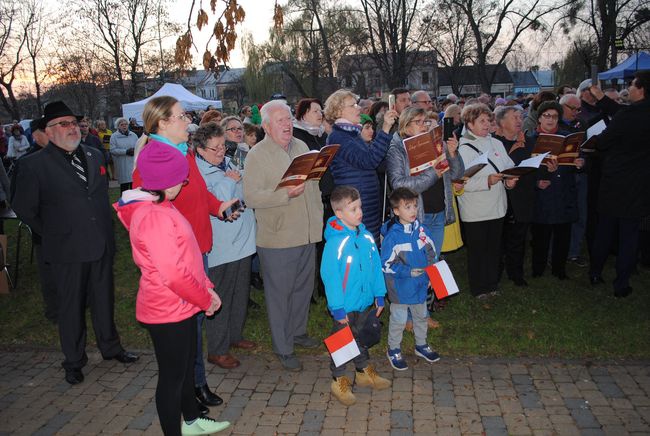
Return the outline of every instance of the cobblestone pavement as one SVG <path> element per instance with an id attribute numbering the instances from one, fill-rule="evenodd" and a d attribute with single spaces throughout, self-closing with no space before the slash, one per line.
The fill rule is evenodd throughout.
<path id="1" fill-rule="evenodd" d="M 243 356 L 240 368 L 228 371 L 208 365 L 208 383 L 225 399 L 225 404 L 212 409 L 211 416 L 219 420 L 229 420 L 234 424 L 222 434 L 291 435 L 345 435 L 349 434 L 396 435 L 418 434 L 437 435 L 575 434 L 600 435 L 650 434 L 650 362 L 629 362 L 615 363 L 553 360 L 445 358 L 433 366 L 409 357 L 411 369 L 400 373 L 392 371 L 384 359 L 375 360 L 379 373 L 393 379 L 393 389 L 372 392 L 367 388 L 355 388 L 357 404 L 347 408 L 329 397 L 330 376 L 326 356 L 303 357 L 304 371 L 288 374 L 271 355 Z M 152 353 L 143 353 L 138 363 L 128 366 L 112 361 L 103 361 L 97 353 L 91 354 L 84 383 L 73 387 L 65 382 L 58 351 L 3 351 L 0 360 L 0 434 L 51 434 L 72 435 L 110 433 L 123 435 L 160 434 L 154 400 L 157 366 Z"/>

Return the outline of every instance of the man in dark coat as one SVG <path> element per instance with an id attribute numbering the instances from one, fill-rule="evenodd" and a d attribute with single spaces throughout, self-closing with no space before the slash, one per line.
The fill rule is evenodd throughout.
<path id="1" fill-rule="evenodd" d="M 42 261 L 49 263 L 56 286 L 58 303 L 58 320 L 60 340 L 65 359 L 63 363 L 66 381 L 71 384 L 81 383 L 84 378 L 81 370 L 88 360 L 85 350 L 86 338 L 85 312 L 86 304 L 90 306 L 93 325 L 98 346 L 104 359 L 115 359 L 124 363 L 134 362 L 138 357 L 122 348 L 113 318 L 114 306 L 113 263 L 115 245 L 105 168 L 101 151 L 80 144 L 81 137 L 78 125 L 81 117 L 75 116 L 63 102 L 57 101 L 45 106 L 42 124 L 50 142 L 47 147 L 21 160 L 16 180 L 16 190 L 12 205 L 18 217 L 42 238 Z"/>
<path id="2" fill-rule="evenodd" d="M 632 104 L 619 110 L 603 133 L 599 136 L 596 147 L 602 156 L 602 175 L 600 183 L 598 211 L 598 227 L 591 257 L 590 278 L 592 284 L 604 283 L 601 274 L 615 234 L 619 239 L 616 266 L 617 276 L 613 283 L 615 297 L 626 297 L 632 290 L 629 284 L 629 278 L 635 266 L 637 253 L 639 224 L 641 217 L 650 215 L 650 179 L 647 174 L 650 163 L 650 102 L 648 94 L 650 90 L 650 70 L 636 72 L 635 78 L 628 88 Z"/>

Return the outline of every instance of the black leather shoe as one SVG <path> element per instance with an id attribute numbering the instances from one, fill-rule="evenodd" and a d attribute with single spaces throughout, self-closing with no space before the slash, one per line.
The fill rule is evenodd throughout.
<path id="1" fill-rule="evenodd" d="M 65 379 L 69 384 L 74 385 L 81 383 L 84 381 L 84 376 L 81 370 L 82 369 L 70 369 L 65 371 Z"/>
<path id="2" fill-rule="evenodd" d="M 219 396 L 212 392 L 210 390 L 207 384 L 200 387 L 195 387 L 195 394 L 198 402 L 206 406 L 217 406 L 222 405 L 223 401 Z"/>
<path id="3" fill-rule="evenodd" d="M 601 284 L 604 284 L 605 282 L 601 276 L 590 276 L 589 280 L 591 285 L 594 286 Z"/>
<path id="4" fill-rule="evenodd" d="M 203 417 L 207 416 L 209 414 L 210 410 L 208 407 L 203 404 L 197 399 L 197 405 L 199 412 L 200 416 Z"/>
<path id="5" fill-rule="evenodd" d="M 629 286 L 624 288 L 616 290 L 615 289 L 614 296 L 617 298 L 624 298 L 628 296 L 632 291 L 633 289 Z"/>
<path id="6" fill-rule="evenodd" d="M 126 351 L 127 350 L 122 350 L 117 354 L 111 357 L 105 358 L 103 359 L 107 360 L 111 360 L 114 359 L 122 363 L 126 364 L 136 362 L 139 358 L 139 356 L 133 353 Z"/>

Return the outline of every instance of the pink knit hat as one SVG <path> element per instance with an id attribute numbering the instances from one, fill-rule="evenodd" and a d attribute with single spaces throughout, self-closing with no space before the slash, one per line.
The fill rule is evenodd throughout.
<path id="1" fill-rule="evenodd" d="M 189 165 L 186 159 L 180 151 L 169 145 L 156 142 L 151 142 L 145 146 L 139 154 L 137 160 L 137 168 L 141 177 L 143 189 L 152 190 L 163 190 L 175 186 L 184 182 L 187 178 L 189 174 Z"/>

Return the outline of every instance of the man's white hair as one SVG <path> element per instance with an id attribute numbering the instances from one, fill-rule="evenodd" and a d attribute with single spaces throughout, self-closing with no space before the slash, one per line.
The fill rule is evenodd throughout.
<path id="1" fill-rule="evenodd" d="M 430 97 L 427 91 L 423 90 L 418 90 L 411 94 L 411 101 L 412 103 L 416 103 L 419 97 L 419 96 L 424 95 L 427 97 Z"/>
<path id="2" fill-rule="evenodd" d="M 270 120 L 270 114 L 280 109 L 288 111 L 291 115 L 291 109 L 284 100 L 271 100 L 262 106 L 260 110 L 260 114 L 262 119 L 262 123 L 268 123 Z"/>
<path id="3" fill-rule="evenodd" d="M 568 104 L 571 100 L 576 100 L 580 105 L 580 99 L 577 95 L 573 94 L 565 94 L 560 98 L 559 103 L 560 105 L 564 105 Z"/>
<path id="4" fill-rule="evenodd" d="M 451 93 L 446 96 L 446 97 L 449 101 L 450 100 L 455 103 L 458 101 L 458 96 L 452 93 Z"/>

